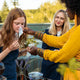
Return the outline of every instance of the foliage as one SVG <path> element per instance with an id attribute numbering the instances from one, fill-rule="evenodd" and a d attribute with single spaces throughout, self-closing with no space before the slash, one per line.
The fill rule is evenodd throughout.
<path id="1" fill-rule="evenodd" d="M 62 75 L 64 75 L 64 73 L 67 67 L 73 72 L 77 69 L 80 68 L 80 62 L 79 62 L 74 58 L 73 58 L 69 60 L 67 64 L 60 64 L 58 68 L 57 67 L 57 72 L 58 72 Z"/>
<path id="2" fill-rule="evenodd" d="M 0 24 L 2 22 L 1 15 L 1 10 L 0 13 Z"/>
<path id="3" fill-rule="evenodd" d="M 44 17 L 44 21 L 47 22 L 51 22 L 54 14 L 55 14 L 57 10 L 62 9 L 66 9 L 62 6 L 64 5 L 62 5 L 57 1 L 54 3 L 55 2 L 51 3 L 49 2 L 43 4 L 45 5 L 41 5 L 41 9 L 40 7 L 41 12 L 44 16 L 42 17 Z"/>
<path id="4" fill-rule="evenodd" d="M 33 38 L 29 38 L 29 36 L 25 42 L 22 41 L 22 43 L 20 47 L 21 48 L 26 48 L 28 46 L 32 46 L 30 45 L 34 46 L 37 46 L 38 44 L 39 43 L 35 41 L 34 36 Z"/>
<path id="5" fill-rule="evenodd" d="M 41 7 L 35 10 L 26 10 L 24 11 L 27 17 L 27 22 L 30 23 L 51 23 L 53 17 L 57 10 L 61 9 L 65 9 L 64 5 L 63 5 L 58 1 L 52 3 L 48 2 L 47 2 L 40 6 Z"/>
<path id="6" fill-rule="evenodd" d="M 7 14 L 8 16 L 9 9 L 5 0 L 4 3 L 2 7 L 1 16 L 1 21 L 4 22 L 6 18 Z"/>
<path id="7" fill-rule="evenodd" d="M 64 4 L 61 4 L 59 0 L 54 1 L 56 2 L 53 1 L 52 3 L 48 2 L 45 3 L 40 6 L 40 8 L 31 10 L 22 10 L 25 12 L 27 19 L 27 23 L 51 23 L 52 19 L 53 19 L 54 15 L 55 14 L 57 10 L 64 9 L 66 9 Z M 6 1 L 4 1 L 4 3 L 2 7 L 2 11 L 0 11 L 1 19 L 1 20 L 3 23 L 9 11 Z M 15 8 L 18 4 L 18 0 L 16 0 L 16 3 L 15 0 L 12 1 L 13 0 L 11 0 L 14 6 Z M 72 22 L 74 21 L 69 21 Z"/>
<path id="8" fill-rule="evenodd" d="M 27 68 L 29 67 L 28 60 L 29 62 L 29 57 L 26 57 L 25 60 L 23 56 L 23 58 L 18 57 L 16 60 L 16 62 L 17 66 L 16 64 L 17 72 L 17 80 L 26 80 L 30 80 L 28 76 L 28 73 Z M 22 79 L 22 78 L 23 78 L 24 79 Z"/>
<path id="9" fill-rule="evenodd" d="M 11 0 L 12 3 L 15 8 L 17 8 L 15 7 L 19 5 L 18 0 Z"/>
<path id="10" fill-rule="evenodd" d="M 55 70 L 58 72 L 62 75 L 64 75 L 65 69 L 66 71 L 67 65 L 65 64 L 59 64 L 58 68 Z"/>
<path id="11" fill-rule="evenodd" d="M 0 23 L 2 23 L 1 16 L 0 17 Z"/>
<path id="12" fill-rule="evenodd" d="M 70 71 L 73 71 L 79 68 L 80 68 L 80 62 L 78 62 L 75 58 L 71 58 L 73 59 L 69 60 L 68 64 L 70 69 L 72 70 Z"/>

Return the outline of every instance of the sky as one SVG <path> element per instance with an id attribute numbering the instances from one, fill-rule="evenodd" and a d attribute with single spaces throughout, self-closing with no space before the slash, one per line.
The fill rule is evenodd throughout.
<path id="1" fill-rule="evenodd" d="M 56 0 L 18 0 L 19 4 L 19 6 L 18 7 L 24 10 L 29 9 L 37 9 L 41 6 L 40 5 L 45 3 L 46 2 L 50 1 L 51 3 Z M 11 1 L 11 0 L 6 0 L 7 4 L 9 8 L 9 9 L 13 8 Z M 4 2 L 4 0 L 0 0 L 0 11 Z M 12 0 L 13 1 L 15 0 Z"/>

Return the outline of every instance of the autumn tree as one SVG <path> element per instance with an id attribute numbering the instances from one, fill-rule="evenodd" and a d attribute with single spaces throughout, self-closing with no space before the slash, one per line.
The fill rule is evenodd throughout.
<path id="1" fill-rule="evenodd" d="M 54 15 L 55 14 L 57 10 L 61 9 L 65 9 L 64 5 L 63 5 L 57 0 L 56 1 L 51 3 L 49 2 L 47 2 L 40 6 L 41 7 L 35 10 L 25 10 L 25 14 L 27 15 L 27 19 L 28 23 L 51 23 L 52 20 Z"/>
<path id="2" fill-rule="evenodd" d="M 6 1 L 4 1 L 1 12 L 1 19 L 3 23 L 5 21 L 7 14 L 8 16 L 9 9 L 7 4 Z"/>
<path id="3" fill-rule="evenodd" d="M 53 17 L 57 10 L 61 9 L 65 9 L 66 8 L 62 5 L 61 4 L 59 1 L 56 1 L 51 3 L 49 2 L 44 3 L 44 5 L 41 5 L 40 12 L 44 15 L 43 18 L 45 22 L 51 22 Z"/>
<path id="4" fill-rule="evenodd" d="M 52 19 L 53 19 L 54 15 L 55 14 L 57 10 L 61 9 L 65 9 L 65 6 L 60 3 L 59 0 L 54 1 L 52 3 L 48 2 L 47 2 L 40 6 L 40 8 L 31 10 L 24 10 L 25 13 L 27 18 L 27 23 L 51 23 Z M 2 8 L 2 9 L 1 15 L 2 21 L 4 21 L 9 11 L 6 1 L 5 0 Z M 14 7 L 18 4 L 18 0 L 10 0 L 13 1 L 14 4 L 15 2 Z M 16 2 L 17 2 L 17 3 L 16 4 Z"/>
<path id="5" fill-rule="evenodd" d="M 13 3 L 14 8 L 15 8 L 19 5 L 18 0 L 11 0 L 12 5 Z"/>

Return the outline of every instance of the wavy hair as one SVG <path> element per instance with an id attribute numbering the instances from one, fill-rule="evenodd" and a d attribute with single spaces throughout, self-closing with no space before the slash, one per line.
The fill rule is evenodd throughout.
<path id="1" fill-rule="evenodd" d="M 15 35 L 15 30 L 14 32 L 12 25 L 13 27 L 13 21 L 18 18 L 20 17 L 24 17 L 25 19 L 25 23 L 24 27 L 26 27 L 26 17 L 24 12 L 19 8 L 16 8 L 12 9 L 9 13 L 7 17 L 1 30 L 1 36 L 3 37 L 2 40 L 2 44 L 5 45 L 3 48 L 4 49 L 11 44 L 16 36 Z"/>
<path id="2" fill-rule="evenodd" d="M 56 16 L 59 12 L 63 12 L 63 13 L 65 17 L 64 23 L 62 27 L 62 34 L 66 33 L 69 29 L 69 24 L 68 17 L 66 13 L 66 11 L 62 10 L 60 10 L 56 12 L 53 18 L 51 25 L 49 29 L 49 33 L 53 35 L 56 35 L 57 33 L 56 27 L 54 21 Z"/>

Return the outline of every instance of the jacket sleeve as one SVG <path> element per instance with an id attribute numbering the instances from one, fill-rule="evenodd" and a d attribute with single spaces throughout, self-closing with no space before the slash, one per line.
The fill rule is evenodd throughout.
<path id="1" fill-rule="evenodd" d="M 45 33 L 43 36 L 43 37 L 42 41 L 46 43 L 48 45 L 52 47 L 60 48 L 65 44 L 69 37 L 71 32 L 73 31 L 75 27 L 72 28 L 66 33 L 61 36 L 57 37 L 58 36 L 48 35 Z"/>
<path id="2" fill-rule="evenodd" d="M 57 62 L 64 63 L 66 62 L 77 54 L 78 54 L 78 52 L 80 49 L 80 43 L 79 45 L 80 41 L 80 28 L 78 29 L 77 27 L 77 30 L 76 30 L 71 34 L 69 39 L 68 40 L 64 45 L 65 46 L 61 47 L 63 48 L 58 51 L 44 50 L 44 55 L 43 56 L 45 60 L 49 60 L 54 62 L 57 63 Z"/>

